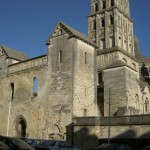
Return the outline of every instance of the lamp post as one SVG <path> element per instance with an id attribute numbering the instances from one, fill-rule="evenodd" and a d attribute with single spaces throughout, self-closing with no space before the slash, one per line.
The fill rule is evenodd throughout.
<path id="1" fill-rule="evenodd" d="M 6 133 L 7 137 L 9 134 L 9 130 L 10 118 L 10 114 L 12 102 L 11 103 L 12 100 L 10 95 L 9 100 L 9 108 L 8 113 L 7 126 L 7 135 Z M 9 94 L 12 95 L 12 94 L 13 93 Z"/>

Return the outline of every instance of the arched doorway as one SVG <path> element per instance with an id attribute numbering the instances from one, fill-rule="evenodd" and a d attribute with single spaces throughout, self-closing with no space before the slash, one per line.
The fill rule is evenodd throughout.
<path id="1" fill-rule="evenodd" d="M 25 137 L 26 135 L 26 122 L 24 118 L 22 117 L 18 117 L 16 123 L 16 133 L 17 137 Z"/>

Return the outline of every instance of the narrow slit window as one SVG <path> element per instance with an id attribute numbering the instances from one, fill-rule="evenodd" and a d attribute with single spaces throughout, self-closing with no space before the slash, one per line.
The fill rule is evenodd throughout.
<path id="1" fill-rule="evenodd" d="M 10 101 L 13 101 L 14 97 L 14 83 L 11 83 L 10 87 L 11 85 L 10 97 Z"/>
<path id="2" fill-rule="evenodd" d="M 102 72 L 99 72 L 98 75 L 98 84 L 102 84 L 103 80 Z"/>
<path id="3" fill-rule="evenodd" d="M 112 25 L 114 23 L 114 19 L 112 15 L 110 15 L 110 24 Z"/>
<path id="4" fill-rule="evenodd" d="M 60 49 L 59 54 L 59 63 L 62 63 L 62 51 Z"/>
<path id="5" fill-rule="evenodd" d="M 111 6 L 114 6 L 114 0 L 111 0 Z"/>
<path id="6" fill-rule="evenodd" d="M 85 64 L 87 64 L 87 52 L 85 52 Z"/>
<path id="7" fill-rule="evenodd" d="M 99 11 L 99 7 L 98 3 L 95 3 L 95 12 Z"/>
<path id="8" fill-rule="evenodd" d="M 93 30 L 96 30 L 96 20 L 93 20 Z"/>
<path id="9" fill-rule="evenodd" d="M 102 4 L 102 8 L 105 9 L 106 7 L 106 1 L 103 1 Z"/>
<path id="10" fill-rule="evenodd" d="M 101 26 L 104 27 L 105 25 L 104 17 L 102 17 L 101 20 Z"/>
<path id="11" fill-rule="evenodd" d="M 36 97 L 38 93 L 38 79 L 39 78 L 35 77 L 33 79 L 33 93 Z"/>

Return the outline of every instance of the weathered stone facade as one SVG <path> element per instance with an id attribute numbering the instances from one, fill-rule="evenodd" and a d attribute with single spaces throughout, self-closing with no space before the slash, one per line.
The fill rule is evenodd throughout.
<path id="1" fill-rule="evenodd" d="M 12 136 L 23 136 L 36 138 L 53 139 L 67 139 L 79 148 L 86 149 L 97 145 L 100 138 L 107 138 L 107 125 L 106 121 L 110 111 L 111 121 L 111 139 L 132 129 L 138 137 L 149 132 L 149 123 L 142 119 L 149 118 L 149 115 L 142 115 L 150 113 L 149 99 L 150 101 L 149 74 L 150 59 L 142 55 L 139 50 L 139 44 L 137 38 L 133 32 L 133 23 L 130 17 L 129 4 L 129 0 L 91 0 L 91 12 L 88 18 L 88 37 L 71 28 L 63 22 L 59 22 L 55 29 L 46 42 L 49 52 L 45 55 L 30 59 L 24 54 L 20 52 L 4 46 L 0 46 L 0 87 L 1 91 L 0 96 L 0 134 Z M 127 132 L 126 138 L 130 136 Z M 139 117 L 140 123 L 137 122 Z M 122 122 L 123 118 L 126 122 Z"/>

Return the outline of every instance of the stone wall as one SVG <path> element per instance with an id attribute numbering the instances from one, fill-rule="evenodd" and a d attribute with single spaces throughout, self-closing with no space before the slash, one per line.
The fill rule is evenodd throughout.
<path id="1" fill-rule="evenodd" d="M 87 150 L 87 149 L 95 147 L 98 145 L 98 141 L 105 139 L 108 139 L 108 117 L 80 117 L 78 118 L 74 118 L 73 128 L 74 130 L 74 137 L 73 142 L 74 140 L 74 145 L 83 150 Z M 128 141 L 136 139 L 149 139 L 150 137 L 150 125 L 149 118 L 150 120 L 150 115 L 135 115 L 133 116 L 120 116 L 110 117 L 110 140 L 116 139 L 116 141 L 119 141 L 121 139 L 127 139 Z M 83 140 L 80 139 L 82 138 Z"/>
<path id="2" fill-rule="evenodd" d="M 96 53 L 93 47 L 79 40 L 77 42 L 77 47 L 74 52 L 74 57 L 75 55 L 74 62 L 74 77 L 73 86 L 74 90 L 73 93 L 74 97 L 73 110 L 73 116 L 77 117 L 82 116 L 92 116 L 96 115 L 95 112 L 96 89 L 96 82 L 95 78 L 96 68 L 94 67 L 96 63 Z"/>

